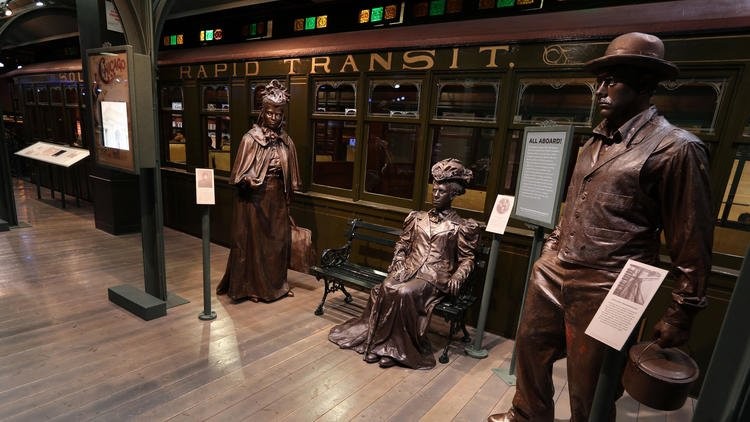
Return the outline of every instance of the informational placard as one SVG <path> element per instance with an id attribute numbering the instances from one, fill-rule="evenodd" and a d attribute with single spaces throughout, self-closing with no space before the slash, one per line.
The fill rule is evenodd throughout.
<path id="1" fill-rule="evenodd" d="M 513 196 L 503 195 L 498 195 L 494 204 L 486 229 L 486 231 L 498 234 L 504 234 L 513 206 L 515 198 Z"/>
<path id="2" fill-rule="evenodd" d="M 134 140 L 132 126 L 131 91 L 130 46 L 125 46 L 102 49 L 89 50 L 88 55 L 90 82 L 93 105 L 95 156 L 97 164 L 137 173 Z"/>
<path id="3" fill-rule="evenodd" d="M 540 126 L 526 127 L 524 133 L 520 168 L 515 198 L 514 218 L 536 225 L 553 229 L 557 221 L 567 171 L 567 167 L 572 141 L 573 127 L 569 126 Z"/>
<path id="4" fill-rule="evenodd" d="M 64 167 L 69 167 L 90 155 L 89 151 L 85 149 L 44 142 L 36 142 L 36 143 L 16 152 L 14 154 L 24 157 Z"/>
<path id="5" fill-rule="evenodd" d="M 667 274 L 667 270 L 645 264 L 629 259 L 584 333 L 620 351 L 627 340 Z"/>
<path id="6" fill-rule="evenodd" d="M 207 168 L 195 168 L 196 182 L 196 204 L 215 205 L 214 177 L 213 169 Z"/>

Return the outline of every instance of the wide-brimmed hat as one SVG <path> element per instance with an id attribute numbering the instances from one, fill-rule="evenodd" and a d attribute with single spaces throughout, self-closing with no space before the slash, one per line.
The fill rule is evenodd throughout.
<path id="1" fill-rule="evenodd" d="M 585 69 L 597 75 L 602 68 L 620 65 L 626 65 L 638 67 L 651 71 L 662 80 L 674 79 L 679 74 L 679 70 L 675 64 L 664 59 L 664 44 L 658 37 L 648 34 L 636 32 L 631 32 L 617 37 L 611 41 L 606 50 L 604 56 L 591 60 L 584 64 Z"/>

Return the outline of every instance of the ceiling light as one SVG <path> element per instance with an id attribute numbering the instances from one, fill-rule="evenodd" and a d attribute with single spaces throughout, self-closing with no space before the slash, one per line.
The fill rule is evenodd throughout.
<path id="1" fill-rule="evenodd" d="M 17 69 L 21 69 L 23 67 L 20 63 L 18 66 L 17 64 Z"/>
<path id="2" fill-rule="evenodd" d="M 6 8 L 4 12 L 4 15 L 7 16 L 11 16 L 13 13 L 11 9 L 7 8 Z"/>
<path id="3" fill-rule="evenodd" d="M 35 5 L 38 7 L 43 7 L 45 5 L 43 1 L 36 1 Z"/>
<path id="4" fill-rule="evenodd" d="M 0 62 L 0 68 L 4 68 L 5 66 L 3 62 Z"/>

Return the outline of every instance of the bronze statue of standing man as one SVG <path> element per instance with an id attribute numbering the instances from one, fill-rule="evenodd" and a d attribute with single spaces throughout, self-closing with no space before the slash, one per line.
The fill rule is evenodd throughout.
<path id="1" fill-rule="evenodd" d="M 558 225 L 548 239 L 530 277 L 525 305 L 516 339 L 517 365 L 517 388 L 512 407 L 507 413 L 492 415 L 487 421 L 554 421 L 552 366 L 556 360 L 566 357 L 572 422 L 588 421 L 605 346 L 583 333 L 628 258 L 652 265 L 658 264 L 661 234 L 666 239 L 676 281 L 672 302 L 654 329 L 654 336 L 663 348 L 686 343 L 694 314 L 706 306 L 706 282 L 710 267 L 713 227 L 713 214 L 710 194 L 707 149 L 701 140 L 664 119 L 650 101 L 658 82 L 676 78 L 678 67 L 664 59 L 664 45 L 658 37 L 641 33 L 628 33 L 615 38 L 609 45 L 604 56 L 586 63 L 585 68 L 597 76 L 596 98 L 603 121 L 594 129 L 592 138 L 582 147 L 568 188 L 565 208 Z"/>

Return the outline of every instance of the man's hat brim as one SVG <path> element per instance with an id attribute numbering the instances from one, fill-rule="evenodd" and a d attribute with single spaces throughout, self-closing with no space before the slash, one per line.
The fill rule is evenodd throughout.
<path id="1" fill-rule="evenodd" d="M 670 62 L 662 59 L 634 54 L 616 54 L 602 57 L 588 61 L 584 65 L 584 69 L 594 74 L 599 73 L 602 69 L 622 65 L 638 67 L 654 72 L 661 80 L 671 80 L 676 78 L 679 74 L 679 70 L 677 66 Z"/>

